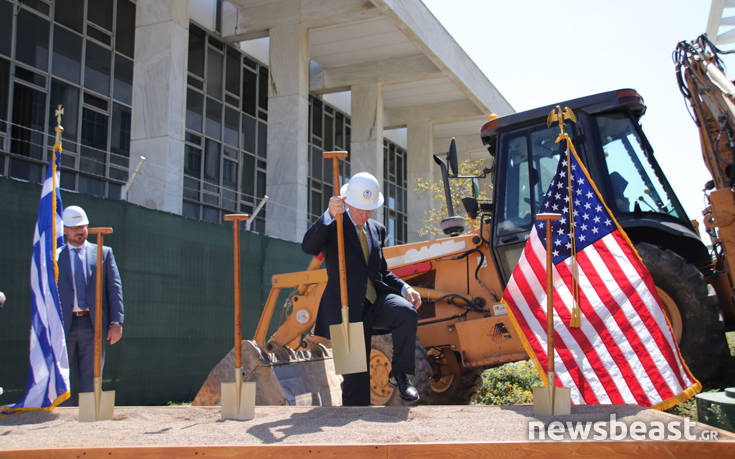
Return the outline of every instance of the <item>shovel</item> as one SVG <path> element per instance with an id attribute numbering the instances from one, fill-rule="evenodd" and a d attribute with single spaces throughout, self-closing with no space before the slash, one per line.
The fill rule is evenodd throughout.
<path id="1" fill-rule="evenodd" d="M 333 363 L 336 374 L 347 374 L 367 372 L 366 352 L 363 323 L 359 322 L 349 323 L 348 293 L 347 289 L 342 214 L 337 214 L 336 219 L 338 243 L 339 275 L 342 323 L 330 325 L 330 333 L 333 352 Z M 338 159 L 349 154 L 345 151 L 333 151 L 331 152 L 324 152 L 323 157 L 332 159 L 334 191 L 336 197 L 339 192 L 339 166 Z"/>
<path id="2" fill-rule="evenodd" d="M 571 410 L 570 393 L 569 388 L 555 386 L 554 351 L 553 303 L 552 288 L 553 283 L 552 242 L 552 221 L 561 219 L 561 214 L 545 213 L 537 214 L 536 219 L 546 222 L 546 242 L 547 298 L 547 387 L 533 387 L 534 402 L 533 411 L 535 416 L 550 416 L 569 415 Z"/>
<path id="3" fill-rule="evenodd" d="M 94 339 L 94 392 L 79 393 L 79 422 L 89 422 L 112 419 L 114 408 L 115 391 L 102 391 L 101 365 L 102 357 L 102 301 L 103 235 L 112 233 L 113 229 L 109 227 L 88 228 L 88 234 L 97 235 L 96 295 L 95 300 Z"/>
<path id="4" fill-rule="evenodd" d="M 239 221 L 248 219 L 248 214 L 229 214 L 224 216 L 224 220 L 233 221 L 234 263 L 234 329 L 235 351 L 235 383 L 221 383 L 221 399 L 222 407 L 221 414 L 223 419 L 249 420 L 254 418 L 254 412 L 256 392 L 256 382 L 242 382 L 242 349 L 241 326 L 240 269 Z"/>

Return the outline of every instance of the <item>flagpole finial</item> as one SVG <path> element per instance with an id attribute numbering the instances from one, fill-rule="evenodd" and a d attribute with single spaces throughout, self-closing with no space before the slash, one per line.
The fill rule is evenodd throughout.
<path id="1" fill-rule="evenodd" d="M 573 112 L 568 106 L 563 109 L 558 105 L 547 115 L 547 127 L 551 127 L 553 123 L 558 123 L 560 130 L 560 134 L 564 134 L 565 126 L 564 119 L 570 120 L 576 123 L 577 121 L 575 116 Z"/>
<path id="2" fill-rule="evenodd" d="M 54 112 L 56 117 L 57 123 L 55 129 L 56 135 L 55 140 L 56 144 L 61 142 L 61 135 L 64 129 L 61 124 L 61 119 L 64 113 L 63 105 L 59 104 Z"/>

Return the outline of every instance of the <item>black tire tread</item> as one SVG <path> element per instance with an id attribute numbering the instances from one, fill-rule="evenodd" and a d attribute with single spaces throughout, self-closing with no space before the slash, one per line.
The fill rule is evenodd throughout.
<path id="1" fill-rule="evenodd" d="M 644 242 L 638 242 L 635 247 L 651 274 L 655 284 L 669 294 L 676 303 L 682 318 L 682 335 L 679 345 L 684 360 L 694 376 L 702 381 L 715 376 L 719 368 L 720 356 L 725 343 L 722 335 L 723 325 L 718 313 L 716 297 L 708 295 L 708 287 L 700 271 L 675 252 Z"/>
<path id="2" fill-rule="evenodd" d="M 388 406 L 412 406 L 424 403 L 431 392 L 429 381 L 432 374 L 432 370 L 427 358 L 426 351 L 417 338 L 416 340 L 415 361 L 415 373 L 411 379 L 419 394 L 420 398 L 418 402 L 409 402 L 402 399 L 399 394 L 397 389 L 394 390 L 390 398 L 385 405 Z M 372 349 L 380 350 L 391 361 L 393 354 L 393 347 L 391 334 L 373 335 L 371 342 Z"/>
<path id="3" fill-rule="evenodd" d="M 431 392 L 427 403 L 437 405 L 465 405 L 469 404 L 472 398 L 482 386 L 482 376 L 483 368 L 466 370 L 462 373 L 456 375 L 450 386 L 446 391 L 440 392 Z"/>

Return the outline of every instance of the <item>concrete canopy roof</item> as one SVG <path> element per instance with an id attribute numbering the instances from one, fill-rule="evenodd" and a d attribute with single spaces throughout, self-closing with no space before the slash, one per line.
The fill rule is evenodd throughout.
<path id="1" fill-rule="evenodd" d="M 234 14 L 223 14 L 222 28 L 225 39 L 234 42 L 267 36 L 269 29 L 277 25 L 302 23 L 309 31 L 309 55 L 311 60 L 310 91 L 321 94 L 344 91 L 356 84 L 379 82 L 383 85 L 383 100 L 386 128 L 406 126 L 408 118 L 420 111 L 422 117 L 436 124 L 451 123 L 459 135 L 478 134 L 481 121 L 491 112 L 503 115 L 515 112 L 513 108 L 421 2 L 413 0 L 229 0 L 228 8 L 235 8 Z"/>

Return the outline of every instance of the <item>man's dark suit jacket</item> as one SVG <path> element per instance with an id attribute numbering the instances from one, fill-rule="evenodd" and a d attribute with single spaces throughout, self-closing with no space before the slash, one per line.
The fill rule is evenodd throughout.
<path id="1" fill-rule="evenodd" d="M 392 293 L 400 295 L 405 283 L 388 270 L 382 251 L 386 235 L 386 228 L 374 220 L 368 220 L 365 226 L 370 248 L 368 263 L 366 263 L 355 227 L 348 214 L 344 213 L 342 218 L 344 231 L 345 260 L 350 322 L 364 322 L 367 334 L 372 334 L 369 328 L 372 322 L 369 310 L 364 312 L 364 302 L 368 275 L 372 280 L 378 295 Z M 329 338 L 329 325 L 341 322 L 341 302 L 339 288 L 339 268 L 338 267 L 337 219 L 325 226 L 321 215 L 307 232 L 302 240 L 302 250 L 310 255 L 324 254 L 328 278 L 327 285 L 321 300 L 315 327 L 315 334 Z"/>
<path id="2" fill-rule="evenodd" d="M 124 317 L 122 289 L 119 272 L 111 248 L 103 246 L 103 264 L 102 327 L 102 341 L 105 342 L 110 322 L 118 322 L 122 325 Z M 59 254 L 58 262 L 59 270 L 58 287 L 65 333 L 68 334 L 72 321 L 72 312 L 74 300 L 74 280 L 72 274 L 70 262 L 70 254 L 71 246 L 67 243 Z M 86 296 L 90 310 L 89 318 L 94 326 L 97 259 L 97 245 L 87 242 L 86 249 L 87 273 Z"/>

